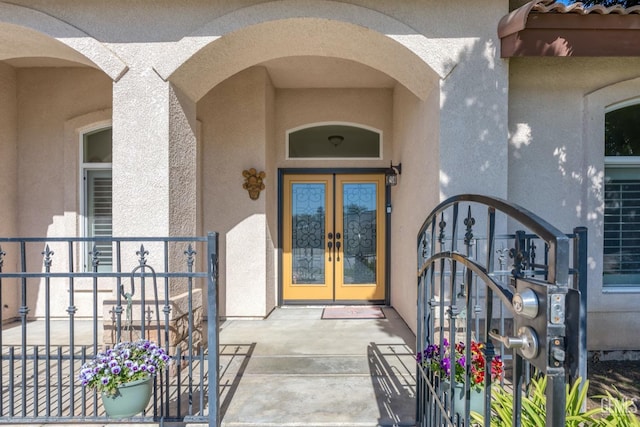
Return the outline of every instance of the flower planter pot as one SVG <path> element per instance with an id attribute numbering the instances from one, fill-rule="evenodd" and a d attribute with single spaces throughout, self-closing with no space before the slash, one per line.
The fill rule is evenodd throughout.
<path id="1" fill-rule="evenodd" d="M 152 392 L 153 378 L 151 375 L 146 378 L 123 384 L 118 387 L 115 395 L 109 395 L 103 392 L 102 397 L 103 405 L 108 416 L 114 418 L 124 418 L 131 417 L 145 410 L 150 400 Z"/>
<path id="2" fill-rule="evenodd" d="M 484 415 L 484 406 L 485 394 L 484 389 L 477 390 L 472 388 L 470 391 L 470 411 Z M 465 401 L 464 384 L 456 382 L 454 390 L 455 412 L 460 418 L 464 418 L 465 406 Z M 445 393 L 449 393 L 450 389 L 450 383 L 447 381 L 442 381 L 441 384 Z"/>

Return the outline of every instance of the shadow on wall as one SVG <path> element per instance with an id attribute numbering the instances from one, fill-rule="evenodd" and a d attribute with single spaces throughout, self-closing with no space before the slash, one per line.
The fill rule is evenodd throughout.
<path id="1" fill-rule="evenodd" d="M 440 141 L 440 196 L 441 200 L 460 193 L 474 193 L 496 195 L 503 198 L 507 191 L 507 155 L 508 73 L 504 61 L 499 58 L 499 47 L 490 39 L 479 39 L 467 48 L 462 49 L 455 62 L 449 65 L 453 71 L 442 81 L 441 100 Z"/>

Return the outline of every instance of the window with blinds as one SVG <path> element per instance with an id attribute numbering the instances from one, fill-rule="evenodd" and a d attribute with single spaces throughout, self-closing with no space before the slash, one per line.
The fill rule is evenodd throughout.
<path id="1" fill-rule="evenodd" d="M 112 237 L 112 181 L 111 170 L 87 170 L 86 176 L 87 188 L 87 213 L 86 217 L 87 225 L 87 237 Z M 110 242 L 96 242 L 95 247 L 98 253 L 98 271 L 112 271 L 112 246 Z M 89 269 L 92 267 L 90 258 L 87 268 Z"/>
<path id="2" fill-rule="evenodd" d="M 608 287 L 640 287 L 640 104 L 637 100 L 635 104 L 620 105 L 605 114 L 605 178 L 604 209 L 603 286 Z"/>
<path id="3" fill-rule="evenodd" d="M 84 188 L 84 199 L 85 203 L 84 210 L 85 233 L 86 237 L 107 238 L 112 237 L 112 172 L 111 168 L 112 138 L 111 127 L 87 133 L 83 137 L 82 149 Z M 95 247 L 98 263 L 98 271 L 105 272 L 112 271 L 113 257 L 112 243 L 108 241 L 97 241 Z M 91 271 L 93 267 L 93 258 L 90 252 L 94 252 L 94 244 L 88 244 L 84 250 L 85 256 L 84 265 L 85 271 Z"/>

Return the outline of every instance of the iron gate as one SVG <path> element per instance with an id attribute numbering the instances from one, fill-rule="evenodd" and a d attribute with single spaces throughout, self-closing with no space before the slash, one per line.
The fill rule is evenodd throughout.
<path id="1" fill-rule="evenodd" d="M 485 393 L 477 412 L 491 415 L 492 381 L 500 381 L 504 390 L 511 390 L 513 399 L 512 426 L 521 426 L 522 393 L 532 375 L 545 375 L 547 379 L 546 396 L 546 426 L 565 426 L 565 384 L 586 375 L 586 228 L 580 227 L 568 236 L 527 210 L 499 199 L 477 195 L 459 195 L 444 201 L 429 214 L 418 235 L 417 398 L 417 422 L 419 426 L 470 425 L 472 395 Z M 491 367 L 498 368 L 511 367 L 492 379 Z M 485 369 L 481 375 L 477 359 L 481 351 Z M 489 427 L 491 416 L 485 416 L 484 425 Z"/>
<path id="2" fill-rule="evenodd" d="M 218 234 L 210 233 L 205 237 L 0 238 L 0 307 L 17 310 L 17 318 L 4 322 L 0 336 L 1 357 L 0 362 L 0 423 L 21 423 L 134 422 L 196 422 L 219 426 L 218 379 L 218 319 L 217 302 Z M 83 388 L 78 377 L 82 364 L 94 358 L 97 353 L 121 341 L 132 341 L 143 337 L 159 344 L 172 358 L 171 368 L 154 377 L 152 400 L 143 414 L 125 420 L 108 418 L 97 392 Z"/>

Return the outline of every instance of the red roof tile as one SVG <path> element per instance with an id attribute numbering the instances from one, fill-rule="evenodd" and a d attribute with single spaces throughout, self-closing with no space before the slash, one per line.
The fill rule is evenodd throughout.
<path id="1" fill-rule="evenodd" d="M 498 24 L 498 34 L 501 39 L 501 57 L 524 56 L 640 56 L 640 6 L 625 8 L 619 5 L 608 7 L 598 5 L 586 8 L 582 3 L 567 5 L 550 0 L 533 0 L 503 17 Z"/>
<path id="2" fill-rule="evenodd" d="M 617 14 L 624 15 L 636 13 L 640 14 L 640 6 L 635 6 L 628 8 L 618 5 L 607 7 L 600 5 L 595 5 L 590 7 L 586 7 L 580 2 L 569 5 L 559 3 L 554 0 L 540 0 L 531 2 L 533 5 L 532 11 L 540 13 L 575 13 L 585 15 L 592 13 L 604 15 L 611 14 Z"/>

